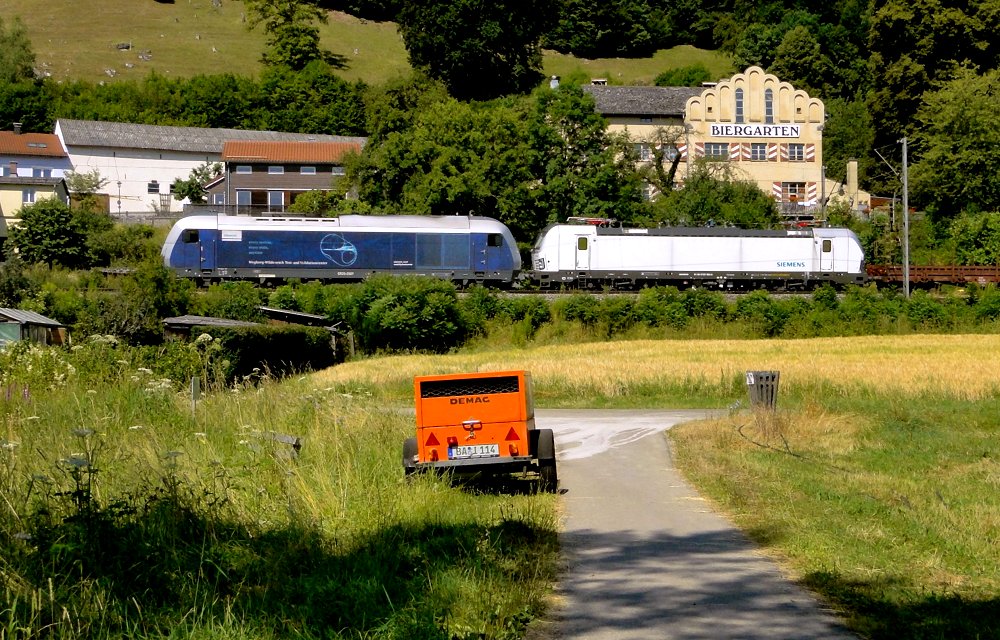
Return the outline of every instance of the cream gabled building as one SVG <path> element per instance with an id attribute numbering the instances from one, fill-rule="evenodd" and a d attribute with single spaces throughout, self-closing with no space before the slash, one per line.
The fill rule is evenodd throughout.
<path id="1" fill-rule="evenodd" d="M 640 162 L 652 161 L 654 147 L 663 149 L 667 161 L 680 154 L 680 169 L 675 176 L 676 183 L 681 184 L 699 159 L 711 162 L 726 162 L 734 177 L 750 181 L 774 198 L 788 221 L 811 220 L 824 205 L 843 198 L 856 211 L 867 211 L 871 197 L 858 189 L 856 166 L 833 168 L 832 175 L 848 175 L 846 183 L 827 179 L 823 159 L 823 128 L 826 112 L 823 102 L 758 67 L 751 67 L 742 73 L 701 88 L 588 86 L 583 89 L 594 98 L 597 110 L 608 119 L 610 131 L 627 134 L 636 146 Z"/>

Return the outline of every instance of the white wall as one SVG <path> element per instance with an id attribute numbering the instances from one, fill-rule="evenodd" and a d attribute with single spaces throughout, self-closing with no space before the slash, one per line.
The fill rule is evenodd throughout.
<path id="1" fill-rule="evenodd" d="M 111 212 L 146 213 L 160 210 L 160 194 L 169 195 L 170 186 L 176 178 L 187 179 L 193 169 L 207 162 L 219 162 L 221 153 L 213 155 L 203 153 L 126 149 L 111 149 L 103 147 L 73 147 L 66 149 L 75 172 L 84 173 L 97 169 L 102 177 L 108 181 L 100 192 L 109 195 Z M 169 196 L 169 211 L 180 212 L 189 200 L 179 201 Z M 148 184 L 155 180 L 158 184 L 159 194 L 148 193 Z"/>

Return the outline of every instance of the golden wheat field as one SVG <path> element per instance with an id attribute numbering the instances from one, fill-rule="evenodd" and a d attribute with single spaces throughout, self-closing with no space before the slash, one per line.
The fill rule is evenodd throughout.
<path id="1" fill-rule="evenodd" d="M 465 354 L 397 356 L 345 363 L 317 374 L 319 384 L 349 385 L 358 379 L 377 387 L 407 385 L 414 375 L 513 369 L 529 369 L 538 388 L 578 389 L 582 393 L 599 393 L 608 397 L 623 395 L 633 388 L 659 384 L 672 385 L 691 383 L 714 384 L 742 375 L 747 370 L 779 370 L 782 388 L 819 384 L 849 391 L 862 388 L 875 392 L 895 392 L 905 395 L 941 392 L 963 399 L 979 399 L 1000 391 L 1000 335 L 915 335 L 907 336 L 875 336 L 789 340 L 738 340 L 622 341 L 506 349 Z"/>

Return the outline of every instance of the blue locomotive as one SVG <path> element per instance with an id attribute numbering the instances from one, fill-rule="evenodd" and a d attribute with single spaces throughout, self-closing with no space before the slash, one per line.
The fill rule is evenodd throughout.
<path id="1" fill-rule="evenodd" d="M 386 273 L 430 276 L 451 280 L 461 284 L 480 283 L 505 287 L 516 280 L 521 268 L 521 260 L 514 238 L 506 226 L 491 218 L 471 216 L 374 216 L 348 215 L 332 218 L 284 218 L 217 215 L 187 217 L 176 222 L 167 237 L 161 252 L 165 265 L 180 276 L 207 282 L 230 280 L 280 281 L 292 278 L 336 282 L 360 281 L 372 275 Z"/>

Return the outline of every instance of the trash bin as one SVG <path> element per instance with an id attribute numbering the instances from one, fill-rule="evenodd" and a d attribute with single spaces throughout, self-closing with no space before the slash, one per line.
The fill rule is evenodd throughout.
<path id="1" fill-rule="evenodd" d="M 774 410 L 776 403 L 777 393 L 780 373 L 776 371 L 746 371 L 746 380 L 751 408 L 755 409 L 760 408 L 770 410 Z"/>

